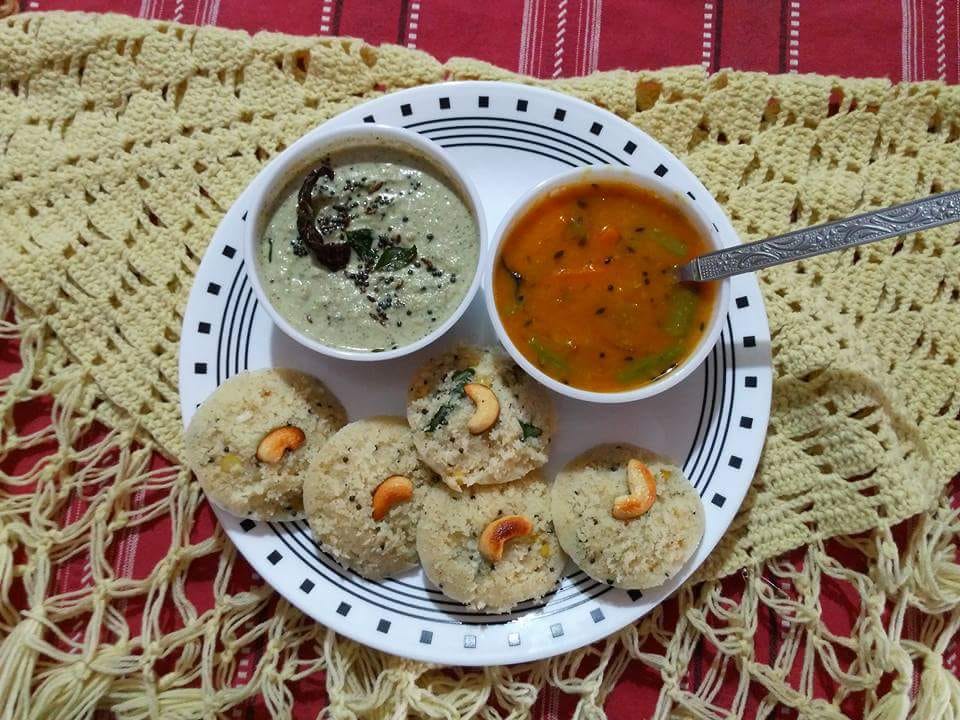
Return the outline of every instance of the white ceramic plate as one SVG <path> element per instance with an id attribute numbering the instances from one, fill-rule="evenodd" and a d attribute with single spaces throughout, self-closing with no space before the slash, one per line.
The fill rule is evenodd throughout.
<path id="1" fill-rule="evenodd" d="M 524 662 L 566 652 L 601 638 L 644 615 L 675 590 L 709 555 L 738 510 L 756 468 L 768 423 L 772 382 L 768 325 L 757 281 L 751 275 L 733 279 L 729 312 L 720 341 L 703 365 L 680 385 L 652 399 L 621 406 L 595 406 L 555 395 L 559 423 L 546 473 L 548 478 L 573 456 L 600 442 L 628 441 L 676 458 L 703 498 L 707 530 L 698 551 L 684 570 L 661 588 L 631 593 L 594 582 L 571 564 L 560 587 L 543 601 L 525 603 L 508 615 L 480 614 L 444 597 L 419 571 L 373 583 L 338 565 L 315 545 L 306 522 L 267 523 L 241 519 L 217 509 L 218 517 L 233 542 L 262 577 L 303 612 L 350 638 L 390 653 L 431 662 L 461 665 L 491 665 Z M 447 147 L 452 159 L 479 187 L 490 228 L 495 228 L 512 200 L 535 184 L 568 168 L 590 164 L 628 165 L 655 171 L 669 186 L 697 201 L 726 246 L 739 242 L 730 223 L 702 184 L 669 152 L 634 126 L 593 105 L 547 90 L 505 83 L 467 82 L 420 87 L 391 94 L 352 109 L 328 122 L 333 126 L 372 121 L 413 129 Z M 252 293 L 238 244 L 251 193 L 260 181 L 256 178 L 223 218 L 200 266 L 185 315 L 180 354 L 180 391 L 184 423 L 221 382 L 243 370 L 267 367 L 296 367 L 322 378 L 341 399 L 352 421 L 373 414 L 404 414 L 407 381 L 418 364 L 462 338 L 478 343 L 496 343 L 479 295 L 455 328 L 437 343 L 408 357 L 380 363 L 355 363 L 322 357 L 297 345 L 274 327 Z"/>

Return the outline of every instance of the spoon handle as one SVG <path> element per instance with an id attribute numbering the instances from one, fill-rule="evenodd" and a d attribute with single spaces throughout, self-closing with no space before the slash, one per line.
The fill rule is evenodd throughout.
<path id="1" fill-rule="evenodd" d="M 960 190 L 954 190 L 882 209 L 788 233 L 756 242 L 727 248 L 699 256 L 679 268 L 681 280 L 703 281 L 719 279 L 858 245 L 960 221 Z"/>

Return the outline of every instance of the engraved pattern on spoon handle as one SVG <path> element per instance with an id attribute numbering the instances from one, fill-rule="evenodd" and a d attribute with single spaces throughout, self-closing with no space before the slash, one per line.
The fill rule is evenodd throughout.
<path id="1" fill-rule="evenodd" d="M 955 190 L 848 218 L 812 227 L 744 245 L 728 248 L 703 255 L 681 268 L 681 276 L 686 279 L 701 280 L 718 279 L 820 254 L 960 221 L 960 190 Z"/>

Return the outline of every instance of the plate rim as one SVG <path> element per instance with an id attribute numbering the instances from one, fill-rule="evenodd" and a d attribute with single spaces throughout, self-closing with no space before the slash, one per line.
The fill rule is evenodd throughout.
<path id="1" fill-rule="evenodd" d="M 288 593 L 281 590 L 268 579 L 277 569 L 258 553 L 247 554 L 234 539 L 235 535 L 247 535 L 240 527 L 240 519 L 210 502 L 224 531 L 247 562 L 276 593 L 313 620 L 361 644 L 396 656 L 433 664 L 470 666 L 507 665 L 529 662 L 564 654 L 602 640 L 641 618 L 666 601 L 683 585 L 691 580 L 690 575 L 679 582 L 672 578 L 662 599 L 654 605 L 619 622 L 605 625 L 600 633 L 585 641 L 572 634 L 551 644 L 520 645 L 509 648 L 510 658 L 504 659 L 507 647 L 467 648 L 453 660 L 438 659 L 440 653 L 446 651 L 429 644 L 422 646 L 415 642 L 405 644 L 394 636 L 362 632 L 354 622 L 330 609 L 324 613 L 316 601 L 307 602 L 295 592 Z M 729 245 L 728 239 L 739 240 L 739 236 L 722 207 L 694 173 L 665 146 L 647 133 L 614 113 L 577 97 L 534 85 L 501 81 L 458 80 L 417 86 L 380 96 L 346 109 L 308 131 L 286 148 L 284 153 L 317 129 L 368 106 L 392 98 L 434 93 L 440 88 L 466 87 L 476 89 L 488 86 L 500 91 L 511 88 L 563 103 L 566 107 L 575 106 L 590 114 L 599 113 L 629 127 L 631 133 L 642 136 L 661 150 L 710 199 L 726 226 L 721 234 L 725 245 Z M 713 552 L 732 524 L 752 483 L 765 442 L 770 419 L 772 396 L 772 361 L 769 345 L 765 345 L 763 364 L 753 367 L 754 374 L 764 379 L 757 387 L 766 395 L 755 399 L 755 404 L 763 408 L 763 418 L 755 418 L 759 441 L 749 480 L 744 483 L 742 495 L 736 499 L 736 508 L 699 565 L 691 571 L 691 577 Z M 222 217 L 201 260 L 201 264 L 214 249 L 213 241 L 235 217 L 235 210 L 267 167 L 276 160 L 276 155 L 246 185 Z M 755 289 L 764 328 L 769 337 L 769 321 L 759 284 L 755 276 L 749 275 L 747 280 Z M 184 311 L 183 329 L 191 318 L 190 309 L 199 287 L 199 265 Z M 189 362 L 181 344 L 177 347 L 180 354 L 178 388 L 179 392 L 189 372 Z M 504 621 L 502 625 L 543 621 L 537 617 L 522 617 Z M 180 391 L 181 410 L 185 419 L 188 408 L 183 395 Z M 484 631 L 481 625 L 477 630 L 478 637 Z M 272 527 L 264 532 L 277 534 Z M 731 306 L 735 295 L 731 290 Z M 242 258 L 238 273 L 243 269 Z"/>

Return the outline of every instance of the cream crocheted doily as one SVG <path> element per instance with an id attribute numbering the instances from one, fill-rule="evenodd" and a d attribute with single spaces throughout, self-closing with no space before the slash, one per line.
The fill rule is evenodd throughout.
<path id="1" fill-rule="evenodd" d="M 49 717 L 70 708 L 109 708 L 121 718 L 212 716 L 259 692 L 280 717 L 295 703 L 289 681 L 325 669 L 332 716 L 524 717 L 545 683 L 579 695 L 581 717 L 600 716 L 603 700 L 633 657 L 663 678 L 657 717 L 724 717 L 741 712 L 749 692 L 761 692 L 763 714 L 788 705 L 805 717 L 842 717 L 839 704 L 858 693 L 875 717 L 953 717 L 960 711 L 960 686 L 941 659 L 960 622 L 960 570 L 954 554 L 959 522 L 943 488 L 960 467 L 960 246 L 953 226 L 769 270 L 760 277 L 773 337 L 774 408 L 762 463 L 742 511 L 699 577 L 678 594 L 679 621 L 658 612 L 593 648 L 528 666 L 447 673 L 364 649 L 307 620 L 283 601 L 265 618 L 270 588 L 227 592 L 236 553 L 220 532 L 197 543 L 190 537 L 201 493 L 183 468 L 151 470 L 151 451 L 179 457 L 182 439 L 177 399 L 177 347 L 184 303 L 200 258 L 224 211 L 262 164 L 310 128 L 346 108 L 394 89 L 449 79 L 508 79 L 531 82 L 476 61 L 455 59 L 443 65 L 423 53 L 393 46 L 374 48 L 355 40 L 244 33 L 102 16 L 51 13 L 0 20 L 0 272 L 4 336 L 19 336 L 24 370 L 1 380 L 0 619 L 0 718 Z M 722 203 L 745 241 L 960 185 L 960 89 L 932 83 L 892 86 L 887 81 L 722 72 L 707 77 L 698 67 L 654 72 L 613 72 L 543 84 L 603 106 L 653 135 L 683 159 Z M 173 522 L 167 557 L 142 580 L 122 576 L 111 546 L 125 529 L 164 516 Z M 819 620 L 822 582 L 851 584 L 863 599 L 850 633 L 833 632 Z M 182 591 L 195 561 L 219 556 L 212 608 L 199 612 Z M 53 425 L 28 434 L 14 425 L 16 404 L 44 394 L 55 397 Z M 783 641 L 778 655 L 761 663 L 753 642 L 759 611 L 779 615 Z M 52 596 L 52 578 L 61 565 L 83 557 L 90 580 L 82 591 Z M 266 648 L 248 683 L 234 687 L 238 653 L 253 642 Z M 712 668 L 696 687 L 684 675 L 690 656 L 711 647 Z M 713 706 L 718 687 L 734 672 L 741 680 L 731 708 Z M 827 672 L 839 688 L 834 698 L 811 698 L 813 673 Z M 47 443 L 55 453 L 34 466 L 18 467 L 19 453 Z M 121 608 L 133 597 L 145 603 L 141 627 L 128 628 Z M 160 607 L 173 603 L 182 629 L 161 633 Z M 717 578 L 741 570 L 747 592 L 729 595 Z M 843 545 L 863 560 L 857 568 L 841 566 L 829 549 Z M 80 492 L 88 502 L 78 517 L 63 520 L 62 509 Z M 897 546 L 889 527 L 912 515 L 909 538 Z M 59 631 L 78 616 L 88 624 L 77 640 Z M 113 429 L 98 443 L 85 442 L 95 420 Z"/>

